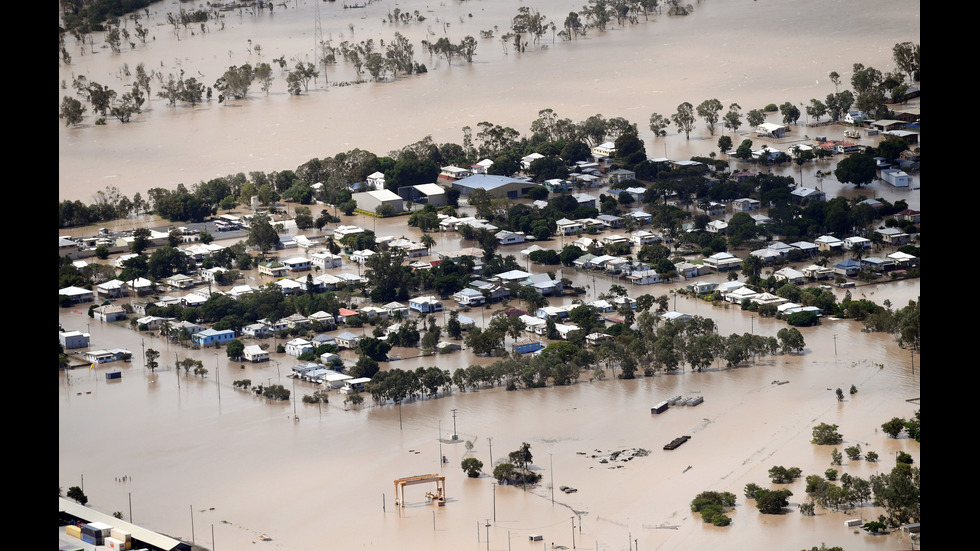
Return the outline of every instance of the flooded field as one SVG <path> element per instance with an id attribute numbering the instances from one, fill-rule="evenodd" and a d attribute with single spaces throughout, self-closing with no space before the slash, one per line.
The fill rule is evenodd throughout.
<path id="1" fill-rule="evenodd" d="M 213 23 L 205 34 L 190 28 L 177 40 L 166 21 L 166 13 L 193 8 L 176 0 L 165 0 L 150 7 L 150 18 L 142 22 L 153 31 L 146 44 L 114 54 L 95 36 L 96 45 L 83 47 L 68 39 L 73 62 L 59 68 L 59 96 L 72 95 L 71 82 L 80 75 L 118 91 L 131 84 L 138 63 L 165 77 L 184 71 L 210 87 L 230 65 L 273 63 L 276 75 L 268 96 L 254 85 L 247 100 L 172 107 L 156 95 L 162 83 L 154 79 L 150 101 L 143 113 L 125 125 L 114 119 L 97 127 L 90 111 L 80 128 L 67 128 L 59 121 L 59 198 L 91 203 L 106 186 L 116 186 L 127 198 L 155 187 L 170 189 L 240 172 L 292 170 L 309 159 L 328 157 L 357 148 L 383 155 L 429 136 L 437 143 L 462 143 L 464 126 L 476 132 L 481 121 L 511 127 L 526 135 L 541 109 L 552 108 L 558 116 L 578 123 L 593 115 L 626 118 L 637 125 L 649 156 L 684 159 L 717 151 L 718 130 L 713 137 L 700 120 L 688 139 L 671 125 L 665 138 L 654 137 L 648 123 L 651 113 L 673 114 L 680 103 L 716 98 L 726 106 L 738 102 L 744 113 L 771 103 L 794 102 L 804 114 L 790 134 L 801 139 L 827 133 L 806 128 L 805 104 L 837 91 L 827 75 L 836 70 L 846 88 L 855 62 L 887 72 L 895 70 L 891 49 L 897 42 L 919 42 L 919 2 L 877 0 L 858 4 L 837 0 L 819 4 L 798 0 L 759 3 L 753 0 L 709 0 L 693 3 L 696 12 L 688 16 L 651 15 L 649 19 L 565 42 L 548 34 L 520 55 L 501 40 L 524 1 L 500 0 L 372 2 L 362 9 L 344 9 L 342 2 L 319 2 L 322 37 L 333 46 L 372 39 L 379 48 L 398 32 L 413 42 L 415 57 L 429 72 L 388 82 L 335 86 L 358 78 L 342 57 L 303 96 L 290 96 L 274 58 L 285 57 L 289 67 L 312 58 L 316 17 L 312 0 L 297 0 L 256 15 L 224 11 L 224 29 Z M 469 34 L 479 41 L 472 65 L 424 53 L 420 42 L 445 37 L 456 43 Z M 582 9 L 582 2 L 542 0 L 531 6 L 561 29 L 568 12 Z M 402 25 L 385 22 L 395 7 L 406 13 L 418 10 L 426 20 Z M 493 38 L 480 38 L 480 31 L 493 31 Z M 804 179 L 812 185 L 812 167 Z"/>

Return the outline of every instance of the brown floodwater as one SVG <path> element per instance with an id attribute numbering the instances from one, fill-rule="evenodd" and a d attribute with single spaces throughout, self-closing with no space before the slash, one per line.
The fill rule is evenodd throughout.
<path id="1" fill-rule="evenodd" d="M 776 464 L 820 475 L 830 466 L 830 447 L 809 444 L 813 425 L 836 423 L 846 442 L 879 454 L 880 462 L 846 461 L 837 469 L 863 478 L 892 469 L 897 451 L 909 452 L 919 466 L 919 444 L 904 438 L 888 439 L 877 428 L 892 417 L 911 417 L 919 405 L 921 357 L 898 347 L 893 336 L 862 332 L 859 322 L 825 319 L 819 327 L 802 329 L 807 345 L 804 354 L 763 358 L 740 367 L 623 380 L 590 381 L 590 373 L 571 386 L 508 392 L 501 388 L 452 393 L 396 406 L 372 404 L 347 410 L 339 393 L 322 406 L 268 402 L 231 386 L 238 379 L 291 386 L 292 357 L 274 354 L 274 362 L 246 366 L 212 350 L 193 351 L 85 315 L 86 307 L 58 312 L 64 327 L 92 333 L 92 348 L 125 348 L 134 352 L 133 362 L 59 373 L 59 487 L 82 485 L 92 507 L 200 545 L 222 550 L 267 546 L 286 551 L 330 549 L 546 549 L 554 545 L 598 550 L 787 549 L 840 545 L 849 551 L 908 547 L 898 534 L 874 537 L 842 525 L 847 518 L 875 519 L 882 511 L 869 505 L 847 513 L 819 509 L 813 518 L 795 511 L 804 496 L 802 479 L 786 486 L 794 493 L 785 515 L 761 515 L 741 493 L 747 482 L 769 487 L 767 470 Z M 503 34 L 521 1 L 408 2 L 390 6 L 427 13 L 426 23 L 394 26 L 382 22 L 388 3 L 346 10 L 337 2 L 320 3 L 324 37 L 333 41 L 391 38 L 396 30 L 416 41 L 416 58 L 430 66 L 428 74 L 385 83 L 323 88 L 290 98 L 279 75 L 268 98 L 254 88 L 248 101 L 169 109 L 159 98 L 134 123 L 59 127 L 59 198 L 89 202 L 109 184 L 127 195 L 238 172 L 280 170 L 357 147 L 383 154 L 429 135 L 438 142 L 462 142 L 462 128 L 487 121 L 524 131 L 542 108 L 579 122 L 590 115 L 623 116 L 638 124 L 649 155 L 682 158 L 715 150 L 716 139 L 701 127 L 687 140 L 677 134 L 655 139 L 646 124 L 651 112 L 672 113 L 678 103 L 715 97 L 751 109 L 769 103 L 802 102 L 834 92 L 827 73 L 837 70 L 847 82 L 854 61 L 892 71 L 891 46 L 919 38 L 918 2 L 802 2 L 706 1 L 689 18 L 651 17 L 650 22 L 553 45 L 518 55 L 495 39 L 481 40 L 473 66 L 427 58 L 417 44 L 424 36 L 459 38 L 497 25 Z M 72 51 L 72 66 L 60 68 L 59 82 L 79 74 L 121 90 L 120 67 L 143 62 L 163 72 L 200 71 L 209 84 L 228 66 L 286 55 L 291 64 L 313 51 L 313 3 L 300 0 L 259 17 L 226 15 L 226 29 L 174 39 L 163 21 L 179 4 L 169 0 L 151 8 L 155 41 L 119 54 Z M 490 476 L 469 480 L 458 466 L 466 456 L 479 458 L 486 472 L 526 441 L 542 482 L 529 489 L 495 485 Z M 773 337 L 784 323 L 671 294 L 671 308 L 715 319 L 721 334 L 752 332 Z M 688 509 L 692 497 L 705 490 L 731 491 L 739 497 L 727 528 L 708 527 Z M 431 486 L 409 486 L 404 509 L 394 507 L 394 478 L 429 473 L 445 474 L 448 503 L 436 509 L 424 499 Z M 898 308 L 919 297 L 918 280 L 855 287 L 850 293 Z M 449 370 L 492 361 L 463 352 L 414 358 L 398 351 L 404 358 L 385 367 L 409 369 L 434 365 Z M 828 178 L 822 184 L 829 194 L 865 193 L 918 206 L 919 190 L 895 190 L 879 182 L 862 191 L 845 188 Z M 703 395 L 703 404 L 650 415 L 650 406 L 676 395 Z M 558 274 L 601 295 L 614 282 L 564 268 Z M 580 3 L 542 0 L 534 6 L 559 25 Z M 382 235 L 415 235 L 397 221 L 370 222 L 359 217 L 353 221 Z M 205 362 L 205 378 L 177 373 L 173 360 L 189 356 Z M 602 463 L 604 455 L 634 447 L 651 451 L 646 457 Z M 436 252 L 470 245 L 451 234 L 436 234 Z M 631 296 L 668 293 L 683 282 L 629 289 Z M 161 367 L 151 374 L 142 367 L 144 349 L 160 350 Z M 343 63 L 328 70 L 329 82 L 355 79 Z M 663 451 L 663 445 L 682 434 L 693 438 L 675 451 Z M 107 384 L 103 374 L 118 368 L 123 380 Z M 294 396 L 313 393 L 309 383 L 296 382 Z M 246 52 L 249 39 L 263 46 L 262 57 Z M 833 389 L 859 389 L 839 403 Z M 829 166 L 804 169 L 804 183 L 812 185 L 812 171 Z M 773 168 L 797 177 L 798 168 Z M 482 324 L 482 311 L 468 314 Z"/>
<path id="2" fill-rule="evenodd" d="M 308 550 L 328 548 L 483 549 L 489 533 L 491 550 L 525 546 L 529 534 L 543 534 L 546 544 L 572 546 L 573 517 L 575 545 L 590 549 L 646 549 L 755 548 L 761 542 L 778 549 L 800 549 L 824 542 L 850 549 L 895 549 L 899 535 L 873 537 L 842 526 L 848 518 L 875 519 L 882 511 L 869 505 L 848 513 L 819 510 L 815 517 L 803 517 L 794 509 L 803 499 L 803 479 L 787 486 L 794 494 L 786 515 L 761 515 L 741 494 L 747 482 L 768 486 L 767 470 L 774 465 L 801 467 L 805 476 L 829 469 L 830 447 L 809 444 L 811 428 L 821 422 L 839 425 L 847 446 L 857 444 L 880 455 L 880 462 L 846 461 L 840 470 L 863 478 L 892 468 L 896 451 L 909 452 L 919 464 L 919 445 L 907 439 L 888 439 L 876 428 L 893 417 L 911 417 L 919 406 L 920 358 L 897 346 L 892 336 L 862 332 L 857 321 L 825 319 L 819 327 L 801 329 L 807 343 L 804 354 L 759 359 L 736 369 L 718 368 L 622 381 L 606 370 L 606 380 L 594 382 L 587 372 L 572 386 L 508 392 L 501 388 L 452 393 L 394 406 L 371 402 L 349 410 L 336 392 L 320 407 L 300 401 L 315 388 L 287 377 L 296 359 L 275 353 L 271 362 L 254 365 L 229 361 L 220 350 L 191 351 L 121 325 L 95 322 L 80 308 L 59 312 L 63 326 L 92 333 L 92 348 L 125 348 L 134 352 L 133 362 L 60 373 L 59 480 L 61 487 L 82 484 L 95 509 L 121 512 L 142 525 L 210 547 L 240 549 L 265 533 L 279 549 Z M 715 319 L 720 335 L 751 332 L 773 337 L 786 324 L 670 293 L 686 282 L 629 288 L 630 296 L 668 294 L 672 309 Z M 529 443 L 542 482 L 533 488 L 497 487 L 489 476 L 469 480 L 459 468 L 460 460 L 472 456 L 484 462 L 485 473 L 524 442 Z M 731 491 L 740 497 L 729 528 L 709 527 L 689 511 L 689 500 L 704 490 Z M 440 509 L 425 503 L 430 486 L 408 486 L 405 509 L 394 507 L 394 478 L 431 473 L 445 474 L 448 503 Z M 451 371 L 491 360 L 463 352 L 425 357 L 405 348 L 393 350 L 403 358 L 384 367 L 410 369 L 433 366 Z M 854 287 L 851 295 L 900 306 L 919 296 L 918 280 Z M 248 378 L 255 384 L 282 384 L 293 390 L 298 402 L 271 403 L 233 387 L 233 381 Z M 608 291 L 613 279 L 564 268 L 559 275 L 589 289 L 589 299 Z M 650 406 L 676 395 L 705 397 L 703 404 L 650 415 Z M 173 363 L 188 356 L 201 360 L 210 373 L 204 378 L 177 373 Z M 646 449 L 651 454 L 628 461 L 599 462 L 615 450 Z M 151 374 L 142 367 L 144 349 L 161 351 L 161 367 Z M 437 247 L 458 248 L 461 242 L 451 234 L 436 234 Z M 693 438 L 675 451 L 662 451 L 663 445 L 682 434 Z M 482 325 L 500 305 L 467 313 Z M 378 235 L 402 233 L 396 221 L 384 220 Z M 105 371 L 121 369 L 123 381 L 106 384 Z M 858 388 L 838 404 L 833 390 Z M 561 492 L 561 485 L 579 489 L 573 494 Z M 550 303 L 571 304 L 571 296 Z"/>
<path id="3" fill-rule="evenodd" d="M 817 4 L 800 0 L 761 3 L 751 0 L 695 2 L 695 13 L 687 17 L 651 16 L 648 21 L 622 28 L 612 24 L 608 31 L 565 42 L 547 35 L 521 55 L 500 40 L 523 2 L 515 0 L 426 3 L 421 1 L 375 2 L 361 9 L 344 9 L 342 2 L 319 2 L 322 37 L 332 45 L 372 39 L 378 47 L 399 32 L 413 43 L 416 60 L 427 65 L 430 72 L 389 82 L 333 86 L 358 79 L 350 65 L 341 61 L 326 70 L 308 92 L 297 98 L 286 93 L 284 76 L 272 60 L 284 55 L 290 67 L 313 56 L 315 14 L 313 0 L 298 0 L 257 15 L 224 11 L 224 29 L 212 21 L 206 34 L 192 26 L 176 41 L 165 16 L 189 5 L 168 0 L 154 4 L 144 25 L 152 29 L 148 42 L 114 55 L 96 34 L 94 47 L 67 40 L 72 62 L 59 67 L 59 97 L 73 94 L 71 83 L 78 74 L 122 93 L 139 63 L 165 77 L 182 71 L 210 86 L 230 65 L 273 63 L 275 78 L 268 96 L 254 85 L 247 100 L 172 107 L 156 95 L 162 83 L 154 78 L 149 106 L 129 124 L 112 119 L 97 127 L 90 111 L 79 128 L 67 128 L 59 121 L 59 198 L 91 203 L 109 185 L 130 197 L 154 187 L 170 189 L 240 172 L 292 170 L 304 162 L 359 148 L 383 155 L 430 135 L 438 143 L 462 143 L 464 126 L 477 132 L 482 121 L 511 127 L 525 134 L 541 109 L 550 108 L 560 117 L 579 122 L 593 115 L 625 118 L 637 124 L 649 156 L 682 159 L 717 151 L 718 130 L 713 137 L 700 120 L 688 140 L 671 125 L 668 137 L 655 138 L 647 125 L 651 113 L 672 114 L 682 101 L 697 105 L 708 97 L 749 110 L 790 101 L 801 106 L 801 126 L 808 120 L 803 106 L 836 90 L 827 74 L 836 70 L 847 89 L 854 62 L 886 71 L 896 70 L 890 51 L 895 43 L 919 40 L 919 3 L 907 0 L 853 3 L 837 0 Z M 421 41 L 446 37 L 455 43 L 470 34 L 479 40 L 473 64 L 446 61 L 422 52 Z M 542 0 L 532 6 L 560 28 L 569 12 L 581 9 L 582 2 Z M 426 21 L 395 25 L 383 21 L 394 8 L 425 15 Z M 918 191 L 896 191 L 881 183 L 881 194 L 900 193 L 912 206 Z M 802 127 L 792 129 L 795 138 L 836 132 Z M 829 167 L 807 167 L 803 183 L 813 186 L 812 171 Z M 481 30 L 495 29 L 494 38 L 479 39 Z M 743 125 L 739 135 L 760 145 Z"/>

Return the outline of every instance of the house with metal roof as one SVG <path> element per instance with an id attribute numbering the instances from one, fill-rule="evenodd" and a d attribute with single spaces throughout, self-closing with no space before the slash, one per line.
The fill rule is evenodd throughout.
<path id="1" fill-rule="evenodd" d="M 730 253 L 724 252 L 718 252 L 704 259 L 704 264 L 718 271 L 722 271 L 730 269 L 737 269 L 741 267 L 742 261 L 740 258 Z"/>
<path id="2" fill-rule="evenodd" d="M 524 197 L 533 189 L 541 186 L 528 179 L 520 179 L 494 175 L 477 174 L 452 182 L 452 187 L 460 191 L 461 195 L 468 196 L 478 189 L 482 189 L 493 197 L 515 199 Z"/>
<path id="3" fill-rule="evenodd" d="M 222 330 L 206 329 L 192 335 L 192 341 L 196 344 L 202 347 L 216 346 L 221 343 L 229 342 L 235 338 L 235 330 Z"/>
<path id="4" fill-rule="evenodd" d="M 384 205 L 389 205 L 394 213 L 399 213 L 404 211 L 404 203 L 402 197 L 392 191 L 386 189 L 382 189 L 352 194 L 352 200 L 357 203 L 357 209 L 371 213 L 378 212 L 378 209 Z"/>
<path id="5" fill-rule="evenodd" d="M 896 227 L 890 228 L 879 228 L 874 230 L 874 233 L 881 235 L 883 243 L 894 246 L 899 246 L 907 244 L 910 242 L 910 235 L 907 233 Z"/>
<path id="6" fill-rule="evenodd" d="M 861 268 L 861 264 L 857 261 L 853 259 L 847 259 L 833 266 L 834 273 L 840 275 L 847 277 L 855 276 Z"/>
<path id="7" fill-rule="evenodd" d="M 778 281 L 784 281 L 798 285 L 802 285 L 805 281 L 805 277 L 804 273 L 793 268 L 789 267 L 784 267 L 774 272 L 773 276 Z"/>
<path id="8" fill-rule="evenodd" d="M 826 194 L 822 191 L 816 189 L 801 187 L 797 187 L 791 191 L 791 198 L 799 203 L 804 204 L 816 201 L 826 201 Z"/>

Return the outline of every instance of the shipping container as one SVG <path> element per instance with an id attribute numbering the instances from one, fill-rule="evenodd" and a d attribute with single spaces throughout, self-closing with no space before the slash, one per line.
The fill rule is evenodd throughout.
<path id="1" fill-rule="evenodd" d="M 122 541 L 131 541 L 131 534 L 123 530 L 116 528 L 112 528 L 109 535 L 114 538 L 118 539 Z"/>
<path id="2" fill-rule="evenodd" d="M 121 379 L 122 373 L 119 371 L 115 371 L 113 372 L 109 372 L 105 374 L 106 380 L 112 380 Z"/>
<path id="3" fill-rule="evenodd" d="M 662 401 L 651 408 L 651 413 L 660 414 L 668 408 L 668 401 Z"/>
<path id="4" fill-rule="evenodd" d="M 109 537 L 112 526 L 104 523 L 98 522 L 93 522 L 82 526 L 88 526 L 99 531 L 103 537 Z"/>
<path id="5" fill-rule="evenodd" d="M 81 530 L 79 526 L 73 525 L 67 525 L 66 528 L 66 535 L 81 539 L 80 538 L 81 534 Z"/>
<path id="6" fill-rule="evenodd" d="M 106 537 L 103 544 L 107 546 L 111 549 L 118 551 L 125 551 L 125 542 L 121 540 L 111 537 Z"/>

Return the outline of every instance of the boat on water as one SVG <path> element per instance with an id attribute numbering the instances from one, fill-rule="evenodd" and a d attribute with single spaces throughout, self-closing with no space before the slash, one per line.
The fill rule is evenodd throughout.
<path id="1" fill-rule="evenodd" d="M 674 439 L 663 447 L 664 450 L 671 450 L 675 449 L 687 441 L 692 437 L 686 435 Z"/>

